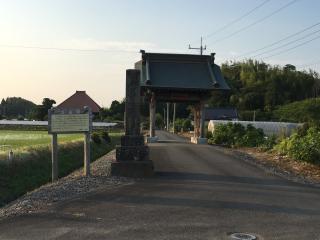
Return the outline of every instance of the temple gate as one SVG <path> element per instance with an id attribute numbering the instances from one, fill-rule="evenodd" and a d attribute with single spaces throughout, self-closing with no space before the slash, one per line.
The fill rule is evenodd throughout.
<path id="1" fill-rule="evenodd" d="M 224 90 L 230 90 L 223 77 L 219 66 L 215 64 L 215 53 L 207 55 L 173 54 L 147 53 L 141 49 L 142 59 L 135 64 L 135 69 L 140 70 L 141 74 L 140 78 L 141 94 L 149 101 L 150 115 L 150 130 L 148 141 L 153 142 L 157 140 L 155 133 L 155 114 L 156 102 L 173 102 L 171 103 L 184 102 L 193 105 L 194 117 L 194 136 L 190 139 L 194 143 L 205 143 L 206 139 L 204 135 L 204 104 L 210 97 L 213 91 Z"/>

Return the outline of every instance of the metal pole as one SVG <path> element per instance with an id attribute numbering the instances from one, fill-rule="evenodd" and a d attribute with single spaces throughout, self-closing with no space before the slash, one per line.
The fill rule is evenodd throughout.
<path id="1" fill-rule="evenodd" d="M 163 110 L 163 114 L 164 112 L 163 119 L 164 127 L 166 124 L 166 111 L 164 107 Z"/>
<path id="2" fill-rule="evenodd" d="M 57 139 L 57 135 L 58 134 L 54 133 L 52 135 L 52 182 L 53 182 L 58 179 L 58 152 Z"/>
<path id="3" fill-rule="evenodd" d="M 169 104 L 171 103 L 167 103 L 167 131 L 169 132 L 170 129 L 169 124 L 169 109 L 170 105 Z"/>
<path id="4" fill-rule="evenodd" d="M 84 138 L 84 173 L 83 171 L 84 176 L 89 176 L 90 174 L 90 132 L 86 132 Z"/>
<path id="5" fill-rule="evenodd" d="M 174 103 L 173 106 L 174 107 L 173 114 L 173 133 L 175 133 L 175 124 L 176 110 L 176 103 Z"/>

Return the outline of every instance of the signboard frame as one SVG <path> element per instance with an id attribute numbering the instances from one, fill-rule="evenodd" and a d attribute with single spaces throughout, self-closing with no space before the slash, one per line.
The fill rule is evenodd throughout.
<path id="1" fill-rule="evenodd" d="M 52 134 L 52 181 L 58 180 L 58 141 L 57 134 L 65 134 L 84 133 L 84 162 L 83 175 L 88 176 L 90 175 L 90 137 L 92 130 L 92 113 L 90 107 L 85 107 L 82 109 L 61 109 L 53 108 L 48 111 L 48 134 Z M 54 131 L 52 128 L 52 117 L 56 115 L 59 116 L 79 116 L 78 120 L 82 120 L 79 118 L 84 116 L 89 118 L 87 122 L 88 126 L 84 126 L 85 131 L 83 128 L 69 130 L 67 129 L 59 131 Z M 76 117 L 72 119 L 72 118 L 61 119 L 65 121 L 77 120 Z M 70 122 L 67 122 L 66 125 L 70 124 Z"/>
<path id="2" fill-rule="evenodd" d="M 60 134 L 64 134 L 81 133 L 92 132 L 92 113 L 90 109 L 91 108 L 85 107 L 82 109 L 61 109 L 53 108 L 48 111 L 48 133 L 51 134 L 55 134 L 53 133 Z M 71 130 L 57 131 L 53 131 L 52 126 L 52 118 L 54 115 L 63 116 L 78 116 L 83 115 L 87 117 L 88 117 L 88 129 L 86 130 Z"/>

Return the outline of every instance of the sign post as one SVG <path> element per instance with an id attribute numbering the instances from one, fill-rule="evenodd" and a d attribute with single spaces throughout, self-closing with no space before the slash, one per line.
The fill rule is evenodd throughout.
<path id="1" fill-rule="evenodd" d="M 90 134 L 92 130 L 92 115 L 91 111 L 87 106 L 82 109 L 59 109 L 53 108 L 48 111 L 48 133 L 52 135 L 52 181 L 58 180 L 58 146 L 57 135 L 61 134 L 84 133 L 84 170 L 83 174 L 86 176 L 90 176 Z"/>

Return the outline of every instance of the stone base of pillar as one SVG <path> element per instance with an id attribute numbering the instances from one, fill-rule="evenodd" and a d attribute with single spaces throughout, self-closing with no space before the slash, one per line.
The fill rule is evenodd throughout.
<path id="1" fill-rule="evenodd" d="M 116 149 L 116 157 L 117 161 L 144 161 L 148 160 L 149 150 L 147 146 L 117 146 Z"/>
<path id="2" fill-rule="evenodd" d="M 152 177 L 154 174 L 154 169 L 153 162 L 149 160 L 147 161 L 118 161 L 112 162 L 111 167 L 111 172 L 112 176 L 119 176 L 137 178 Z"/>
<path id="3" fill-rule="evenodd" d="M 144 143 L 144 137 L 139 135 L 126 135 L 121 137 L 121 145 L 116 147 L 116 159 L 111 165 L 111 172 L 112 176 L 137 177 L 137 178 L 148 177 L 153 176 L 154 172 L 153 167 L 153 162 L 149 160 L 149 148 Z"/>
<path id="4" fill-rule="evenodd" d="M 158 136 L 153 136 L 155 137 L 146 137 L 146 143 L 154 143 L 158 142 L 159 139 Z"/>
<path id="5" fill-rule="evenodd" d="M 208 143 L 208 139 L 207 138 L 203 138 L 191 137 L 191 143 L 198 144 L 207 144 Z"/>

